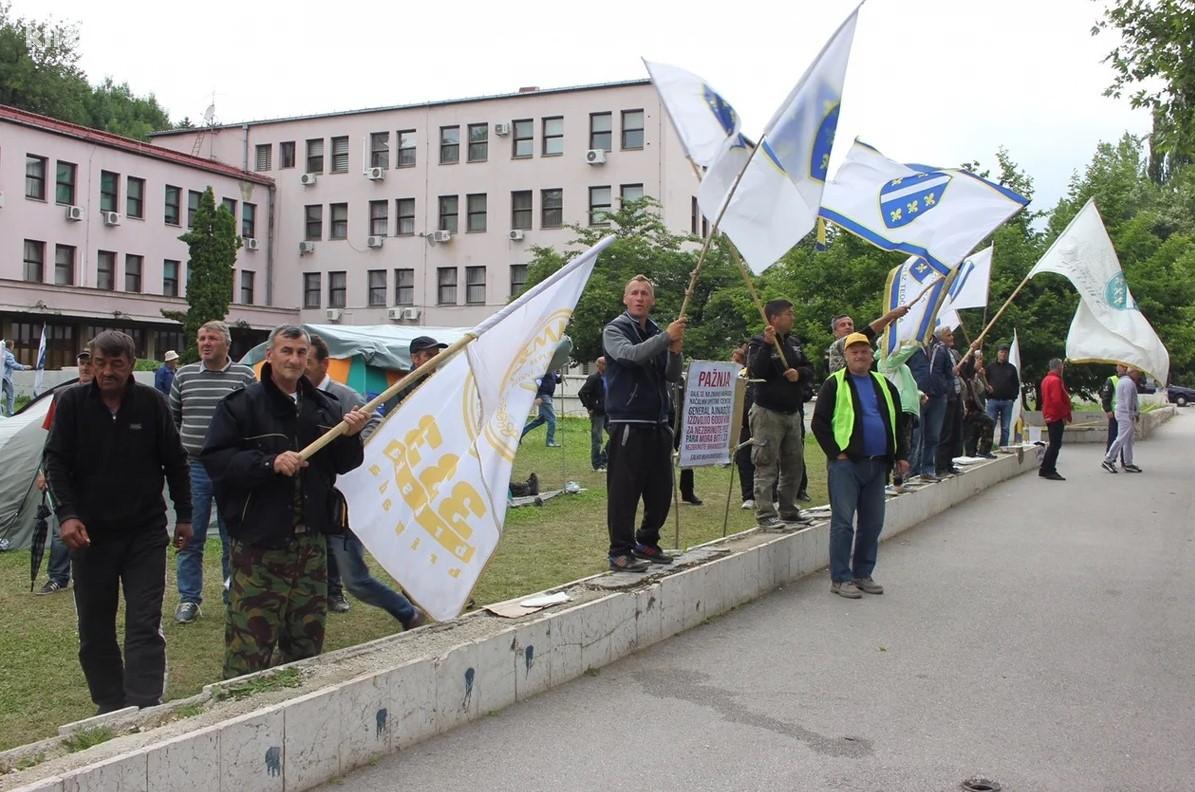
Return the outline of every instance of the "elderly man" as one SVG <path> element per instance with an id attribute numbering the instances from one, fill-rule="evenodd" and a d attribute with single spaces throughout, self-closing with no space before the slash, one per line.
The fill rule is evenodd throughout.
<path id="1" fill-rule="evenodd" d="M 1072 406 L 1069 394 L 1063 379 L 1064 362 L 1060 359 L 1056 358 L 1049 361 L 1047 374 L 1040 385 L 1042 415 L 1048 431 L 1048 445 L 1039 468 L 1039 476 L 1047 480 L 1063 481 L 1066 479 L 1058 473 L 1056 465 L 1062 443 L 1065 425 L 1072 421 Z"/>
<path id="2" fill-rule="evenodd" d="M 836 340 L 828 347 L 826 354 L 829 374 L 833 374 L 845 366 L 845 357 L 844 346 L 846 337 L 856 332 L 853 320 L 847 313 L 833 317 L 830 323 L 830 328 Z M 901 305 L 891 310 L 859 331 L 871 343 L 890 324 L 908 313 L 909 307 Z"/>
<path id="3" fill-rule="evenodd" d="M 81 663 L 93 700 L 102 714 L 128 706 L 148 707 L 161 703 L 166 677 L 165 639 L 160 627 L 166 574 L 167 518 L 162 486 L 167 482 L 177 518 L 173 541 L 178 549 L 186 546 L 191 536 L 189 479 L 186 458 L 164 397 L 153 388 L 136 383 L 132 374 L 136 357 L 133 339 L 120 331 L 104 331 L 90 343 L 94 379 L 90 384 L 66 389 L 58 398 L 53 426 L 45 450 L 46 477 L 60 527 L 61 538 L 72 554 Z M 122 588 L 125 599 L 124 658 L 115 636 L 118 600 Z"/>
<path id="4" fill-rule="evenodd" d="M 1116 460 L 1119 454 L 1124 471 L 1131 473 L 1141 473 L 1142 469 L 1134 464 L 1133 457 L 1134 424 L 1139 420 L 1138 387 L 1142 374 L 1139 369 L 1127 367 L 1126 376 L 1119 377 L 1115 397 L 1115 416 L 1118 424 L 1116 438 L 1107 451 L 1101 466 L 1110 473 L 1117 473 Z"/>
<path id="5" fill-rule="evenodd" d="M 163 365 L 158 368 L 155 373 L 155 388 L 162 392 L 165 396 L 169 397 L 174 379 L 179 365 L 179 356 L 177 352 L 173 350 L 169 350 L 165 353 Z"/>
<path id="6" fill-rule="evenodd" d="M 606 360 L 607 410 L 610 434 L 607 477 L 607 519 L 610 541 L 608 557 L 612 572 L 645 572 L 651 563 L 667 564 L 673 561 L 659 546 L 659 535 L 669 511 L 673 486 L 671 457 L 674 442 L 669 421 L 670 403 L 669 382 L 679 382 L 681 375 L 681 355 L 686 322 L 682 317 L 662 329 L 649 318 L 655 304 L 654 286 L 645 275 L 636 275 L 624 287 L 623 303 L 627 310 L 605 326 L 601 340 Z M 633 528 L 640 498 L 645 508 L 638 532 Z"/>
<path id="7" fill-rule="evenodd" d="M 951 396 L 955 395 L 956 379 L 951 351 L 954 344 L 953 331 L 946 326 L 935 331 L 934 340 L 927 353 L 926 386 L 924 390 L 928 398 L 922 408 L 922 416 L 920 478 L 927 482 L 940 481 L 937 468 L 940 442 Z M 941 472 L 948 473 L 949 469 Z"/>
<path id="8" fill-rule="evenodd" d="M 192 513 L 195 519 L 195 539 L 177 556 L 178 602 L 173 619 L 180 624 L 189 624 L 199 618 L 200 605 L 203 601 L 203 553 L 212 512 L 212 480 L 198 458 L 218 403 L 227 395 L 257 381 L 251 368 L 233 362 L 227 353 L 233 339 L 223 321 L 211 321 L 200 327 L 196 338 L 199 349 L 199 362 L 183 366 L 175 376 L 170 388 L 170 410 L 191 464 L 191 485 Z M 216 512 L 216 523 L 220 532 L 220 582 L 228 581 L 228 531 L 223 513 Z"/>
<path id="9" fill-rule="evenodd" d="M 232 539 L 230 596 L 226 614 L 224 678 L 231 678 L 267 668 L 276 645 L 283 663 L 314 656 L 322 652 L 327 610 L 327 555 L 324 534 L 334 532 L 333 514 L 338 509 L 335 477 L 362 464 L 363 448 L 358 435 L 370 417 L 357 409 L 344 413 L 336 399 L 315 388 L 305 376 L 311 346 L 308 334 L 300 326 L 284 325 L 271 331 L 260 381 L 230 394 L 218 404 L 200 457 L 214 483 L 216 499 Z M 344 419 L 349 429 L 307 459 L 298 453 Z"/>
<path id="10" fill-rule="evenodd" d="M 1123 364 L 1116 364 L 1115 374 L 1107 378 L 1101 387 L 1100 394 L 1101 406 L 1108 420 L 1107 424 L 1106 453 L 1110 448 L 1117 438 L 1119 425 L 1116 413 L 1117 409 L 1117 391 L 1119 382 L 1128 375 L 1128 367 Z M 1123 456 L 1121 462 L 1123 467 Z"/>
<path id="11" fill-rule="evenodd" d="M 885 483 L 893 467 L 901 477 L 909 471 L 901 399 L 895 386 L 870 369 L 874 359 L 869 337 L 856 332 L 843 339 L 847 365 L 827 379 L 819 391 L 811 423 L 812 430 L 828 461 L 828 484 L 831 506 L 830 565 L 833 594 L 858 600 L 863 593 L 880 595 L 884 588 L 872 579 L 885 512 Z"/>

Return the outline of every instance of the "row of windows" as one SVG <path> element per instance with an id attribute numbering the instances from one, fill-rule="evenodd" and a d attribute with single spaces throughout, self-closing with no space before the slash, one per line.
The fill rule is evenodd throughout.
<path id="1" fill-rule="evenodd" d="M 49 161 L 47 157 L 26 153 L 25 195 L 28 200 L 47 201 L 47 185 Z M 54 200 L 58 205 L 69 206 L 76 205 L 78 170 L 77 164 L 57 159 L 55 167 Z M 145 219 L 146 180 L 128 175 L 124 180 L 124 215 L 129 218 Z M 120 212 L 122 175 L 103 169 L 100 174 L 100 211 Z M 168 225 L 180 226 L 182 187 L 164 184 L 164 222 Z M 256 204 L 244 201 L 241 205 L 241 227 L 243 237 L 256 237 Z M 187 227 L 191 228 L 203 193 L 199 191 L 187 190 Z M 223 197 L 222 204 L 236 219 L 237 213 L 237 200 Z"/>
<path id="2" fill-rule="evenodd" d="M 46 368 L 52 370 L 76 365 L 77 352 L 99 333 L 108 330 L 121 330 L 132 337 L 139 357 L 149 357 L 147 343 L 152 340 L 159 356 L 167 349 L 183 349 L 186 345 L 181 330 L 117 324 L 99 325 L 75 323 L 44 322 L 40 319 L 36 321 L 14 321 L 10 323 L 7 341 L 9 349 L 23 362 L 32 365 L 37 359 L 43 328 L 46 336 Z"/>
<path id="3" fill-rule="evenodd" d="M 394 200 L 395 230 L 391 235 L 389 200 L 369 201 L 369 234 L 373 236 L 406 236 L 415 234 L 415 198 L 400 198 Z M 540 189 L 540 228 L 560 228 L 564 221 L 563 189 Z M 520 190 L 511 192 L 510 229 L 532 230 L 534 213 L 534 190 Z M 591 226 L 608 225 L 608 216 L 613 209 L 613 188 L 609 186 L 588 187 L 588 221 Z M 465 195 L 465 231 L 471 233 L 480 233 L 488 230 L 488 195 L 483 193 Z M 456 233 L 461 229 L 461 204 L 459 195 L 442 195 L 437 198 L 437 229 Z M 345 203 L 327 204 L 328 240 L 342 240 L 348 237 L 349 204 Z M 321 241 L 324 237 L 324 204 L 313 204 L 304 206 L 304 238 L 308 241 Z M 621 184 L 619 196 L 622 202 L 643 198 L 643 184 Z"/>
<path id="4" fill-rule="evenodd" d="M 304 172 L 322 174 L 327 166 L 329 174 L 348 173 L 349 167 L 350 137 L 337 136 L 329 139 L 315 138 L 305 140 Z M 514 119 L 504 131 L 511 136 L 511 159 L 531 158 L 534 154 L 536 119 Z M 561 156 L 564 152 L 564 116 L 551 116 L 539 118 L 541 146 L 540 153 L 543 157 Z M 466 124 L 464 143 L 467 162 L 486 162 L 489 158 L 491 124 L 487 123 Z M 624 151 L 644 148 L 644 110 L 621 110 L 620 146 Z M 613 112 L 590 113 L 588 149 L 614 150 Z M 439 127 L 439 164 L 454 164 L 461 161 L 462 130 L 459 124 Z M 394 167 L 399 168 L 416 166 L 417 130 L 407 129 L 394 132 Z M 390 169 L 392 134 L 387 131 L 369 134 L 369 167 Z M 273 170 L 274 144 L 268 143 L 255 146 L 255 171 L 264 172 Z M 278 169 L 294 168 L 296 163 L 296 141 L 277 143 Z"/>
<path id="5" fill-rule="evenodd" d="M 50 262 L 47 258 L 49 245 L 44 241 L 24 239 L 23 278 L 26 282 L 45 283 Z M 70 286 L 77 284 L 77 248 L 71 245 L 55 244 L 53 262 L 53 284 Z M 118 282 L 118 255 L 115 251 L 99 250 L 96 257 L 96 288 L 115 292 Z M 137 254 L 124 254 L 123 292 L 142 293 L 144 289 L 144 256 Z M 180 260 L 163 259 L 161 293 L 165 297 L 180 297 L 180 274 L 184 267 Z M 254 271 L 241 269 L 240 273 L 240 304 L 254 305 L 255 277 Z"/>
<path id="6" fill-rule="evenodd" d="M 376 269 L 367 271 L 365 304 L 370 307 L 386 307 L 390 290 L 388 269 Z M 393 293 L 391 306 L 410 306 L 415 304 L 415 270 L 411 268 L 393 269 Z M 484 266 L 465 267 L 465 305 L 484 305 L 486 301 L 487 272 Z M 459 269 L 455 267 L 437 268 L 437 306 L 459 305 L 458 294 Z M 332 271 L 327 273 L 327 308 L 345 308 L 347 303 L 347 271 Z M 316 272 L 303 274 L 303 306 L 306 310 L 323 308 L 323 273 Z M 511 265 L 510 270 L 510 295 L 515 296 L 526 283 L 527 265 Z"/>

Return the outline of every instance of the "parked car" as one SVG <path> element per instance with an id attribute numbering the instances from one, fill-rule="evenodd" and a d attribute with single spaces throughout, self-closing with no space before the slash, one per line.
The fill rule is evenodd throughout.
<path id="1" fill-rule="evenodd" d="M 1195 388 L 1176 385 L 1170 385 L 1167 389 L 1169 401 L 1181 407 L 1186 406 L 1195 401 Z"/>

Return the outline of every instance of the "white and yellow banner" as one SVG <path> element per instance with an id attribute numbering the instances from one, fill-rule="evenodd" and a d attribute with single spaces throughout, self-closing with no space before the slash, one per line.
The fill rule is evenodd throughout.
<path id="1" fill-rule="evenodd" d="M 472 331 L 477 336 L 464 353 L 453 356 L 413 392 L 368 441 L 362 466 L 337 480 L 349 504 L 351 527 L 374 556 L 421 608 L 438 621 L 459 615 L 501 535 L 507 503 L 507 489 L 522 427 L 535 395 L 537 378 L 543 375 L 562 337 L 598 255 L 613 239 L 606 238 Z"/>

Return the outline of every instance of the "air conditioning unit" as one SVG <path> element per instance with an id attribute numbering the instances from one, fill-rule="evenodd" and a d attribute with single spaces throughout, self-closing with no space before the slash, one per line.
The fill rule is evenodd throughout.
<path id="1" fill-rule="evenodd" d="M 523 230 L 519 229 L 513 229 L 508 232 L 508 239 L 511 241 L 519 241 L 523 240 L 525 235 Z"/>
<path id="2" fill-rule="evenodd" d="M 379 248 L 383 247 L 385 237 L 376 235 L 367 236 L 367 246 L 370 248 Z"/>
<path id="3" fill-rule="evenodd" d="M 366 175 L 369 180 L 376 181 L 384 180 L 385 176 L 385 169 L 381 167 L 372 167 L 367 170 Z"/>
<path id="4" fill-rule="evenodd" d="M 403 309 L 403 318 L 409 320 L 418 320 L 421 315 L 421 309 L 418 307 L 410 307 Z"/>
<path id="5" fill-rule="evenodd" d="M 256 238 L 248 237 L 244 237 L 243 240 L 244 246 L 247 250 L 254 251 L 259 249 L 259 242 Z"/>
<path id="6" fill-rule="evenodd" d="M 310 241 L 301 241 L 299 244 L 299 251 L 300 255 L 310 254 L 314 252 L 315 248 L 314 242 Z"/>
<path id="7" fill-rule="evenodd" d="M 313 173 L 302 173 L 300 176 L 300 183 L 305 186 L 311 186 L 317 183 L 317 175 Z"/>
<path id="8" fill-rule="evenodd" d="M 430 235 L 430 239 L 435 243 L 447 243 L 451 241 L 453 237 L 451 231 L 445 230 L 435 230 Z"/>
<path id="9" fill-rule="evenodd" d="M 604 165 L 606 162 L 606 151 L 602 149 L 591 149 L 586 152 L 585 158 L 588 165 Z"/>
<path id="10" fill-rule="evenodd" d="M 104 224 L 108 226 L 116 226 L 120 225 L 120 215 L 114 211 L 103 211 L 101 213 Z"/>
<path id="11" fill-rule="evenodd" d="M 84 208 L 79 206 L 66 206 L 66 219 L 69 221 L 74 221 L 76 222 L 84 220 Z"/>
<path id="12" fill-rule="evenodd" d="M 510 134 L 511 128 L 511 124 L 504 122 L 499 122 L 494 124 L 494 131 L 497 136 L 506 136 Z"/>
<path id="13" fill-rule="evenodd" d="M 398 307 L 390 307 L 387 313 L 389 319 L 393 321 L 399 321 L 403 319 L 405 314 L 405 309 Z"/>
<path id="14" fill-rule="evenodd" d="M 338 322 L 341 320 L 343 313 L 342 309 L 336 308 L 327 308 L 325 312 L 326 319 L 331 322 Z"/>

